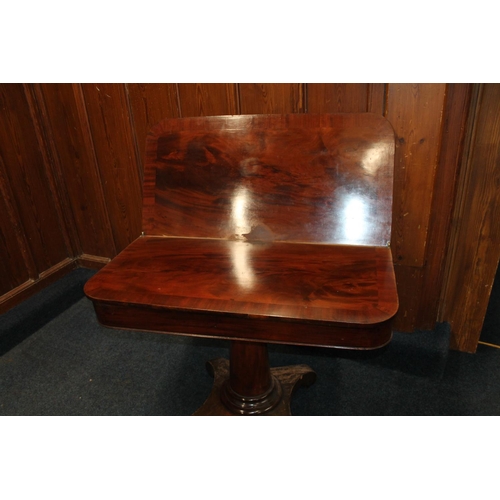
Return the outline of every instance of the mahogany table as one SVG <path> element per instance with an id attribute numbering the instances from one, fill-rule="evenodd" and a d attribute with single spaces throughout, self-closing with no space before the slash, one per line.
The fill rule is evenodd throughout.
<path id="1" fill-rule="evenodd" d="M 214 389 L 196 415 L 290 415 L 290 397 L 297 384 L 310 385 L 317 375 L 306 365 L 270 368 L 266 344 L 273 343 L 352 349 L 376 349 L 391 340 L 390 320 L 397 311 L 398 301 L 390 244 L 394 150 L 394 131 L 383 117 L 368 113 L 325 115 L 261 115 L 166 119 L 154 127 L 148 136 L 143 199 L 143 234 L 86 283 L 85 292 L 93 302 L 99 322 L 109 327 L 224 339 L 230 340 L 230 360 L 213 360 L 207 365 L 214 376 Z"/>

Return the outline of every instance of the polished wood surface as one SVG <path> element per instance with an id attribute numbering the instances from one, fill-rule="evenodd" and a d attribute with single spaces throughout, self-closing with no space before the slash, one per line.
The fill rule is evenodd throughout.
<path id="1" fill-rule="evenodd" d="M 387 120 L 375 114 L 306 115 L 288 115 L 213 117 L 202 119 L 165 120 L 153 129 L 148 139 L 144 191 L 143 230 L 147 235 L 210 237 L 248 241 L 256 240 L 336 243 L 386 246 L 391 237 L 392 169 L 394 150 L 394 134 Z"/>
<path id="2" fill-rule="evenodd" d="M 432 327 L 436 319 L 443 284 L 442 269 L 451 251 L 447 235 L 450 225 L 449 210 L 454 204 L 461 149 L 460 131 L 471 107 L 453 95 L 470 90 L 471 84 L 445 84 L 426 84 L 294 83 L 238 84 L 98 84 L 94 86 L 75 84 L 42 84 L 34 96 L 40 109 L 46 108 L 46 120 L 40 120 L 46 142 L 47 155 L 40 154 L 37 133 L 33 134 L 33 116 L 26 103 L 26 92 L 33 84 L 2 84 L 0 139 L 4 168 L 3 190 L 12 194 L 10 208 L 3 206 L 1 218 L 3 239 L 0 243 L 0 302 L 4 308 L 12 307 L 19 298 L 17 294 L 35 293 L 41 275 L 69 257 L 83 262 L 99 262 L 114 256 L 138 235 L 140 230 L 140 201 L 146 131 L 162 117 L 179 117 L 249 112 L 262 113 L 291 112 L 303 113 L 371 111 L 387 117 L 404 143 L 397 142 L 395 171 L 393 247 L 400 295 L 400 306 L 393 325 L 399 332 Z M 69 209 L 62 214 L 74 220 L 73 228 L 59 222 L 56 207 L 58 200 Z M 54 168 L 56 191 L 39 174 Z M 17 184 L 20 157 L 26 183 Z M 103 89 L 102 102 L 91 90 Z M 467 328 L 461 328 L 457 335 L 468 336 Z M 453 129 L 447 140 L 447 122 Z M 85 258 L 72 254 L 76 247 Z M 434 148 L 440 161 L 434 161 Z M 69 235 L 54 235 L 55 230 Z M 71 249 L 65 244 L 69 237 Z"/>
<path id="3" fill-rule="evenodd" d="M 124 330 L 129 329 L 209 338 L 209 337 L 234 341 L 240 340 L 282 344 L 330 347 L 342 349 L 375 349 L 386 345 L 393 338 L 390 321 L 369 325 L 351 325 L 347 328 L 334 322 L 302 320 L 293 320 L 276 317 L 269 317 L 264 320 L 246 315 L 215 312 L 154 308 L 132 304 L 108 303 L 95 301 L 94 305 L 98 319 L 103 325 Z"/>
<path id="4" fill-rule="evenodd" d="M 386 247 L 353 247 L 281 243 L 265 244 L 209 239 L 144 237 L 138 239 L 86 284 L 85 292 L 94 301 L 99 320 L 107 326 L 230 339 L 251 340 L 289 344 L 372 349 L 386 344 L 392 338 L 389 321 L 397 309 L 397 296 L 390 249 Z M 351 332 L 344 327 L 353 327 Z"/>
<path id="5" fill-rule="evenodd" d="M 159 84 L 127 84 L 126 87 L 129 98 L 132 115 L 133 129 L 134 129 L 138 151 L 137 157 L 141 164 L 137 166 L 141 174 L 141 180 L 144 171 L 145 151 L 144 147 L 149 130 L 157 123 L 165 117 L 176 118 L 180 116 L 180 104 L 177 94 L 177 84 Z"/>
<path id="6" fill-rule="evenodd" d="M 369 325 L 386 321 L 394 315 L 397 309 L 397 299 L 390 248 L 384 247 L 329 245 L 248 242 L 211 239 L 143 237 L 134 242 L 86 284 L 85 291 L 89 298 L 103 303 L 132 304 L 155 308 L 240 314 L 256 318 L 275 318 L 310 321 L 320 321 L 350 325 Z"/>
<path id="7" fill-rule="evenodd" d="M 85 284 L 85 293 L 93 301 L 99 321 L 106 326 L 168 333 L 232 339 L 228 379 L 220 380 L 225 364 L 214 366 L 215 381 L 213 393 L 197 414 L 213 414 L 213 403 L 225 413 L 247 415 L 270 414 L 288 408 L 293 387 L 313 370 L 287 372 L 285 389 L 270 369 L 266 343 L 288 343 L 368 350 L 383 346 L 391 339 L 390 320 L 397 311 L 398 299 L 390 247 L 394 133 L 387 120 L 373 114 L 333 115 L 295 115 L 229 116 L 162 120 L 148 136 L 144 177 L 143 234 Z"/>
<path id="8" fill-rule="evenodd" d="M 227 387 L 230 376 L 230 362 L 226 359 L 220 358 L 207 362 L 207 369 L 214 378 L 213 388 L 209 396 L 202 406 L 192 415 L 197 416 L 231 416 L 254 415 L 277 416 L 291 416 L 290 404 L 292 395 L 298 387 L 308 387 L 316 381 L 316 374 L 308 365 L 297 365 L 272 368 L 268 371 L 276 383 L 282 392 L 278 400 L 263 410 L 259 407 L 265 406 L 265 394 L 262 398 L 256 397 L 239 397 L 240 403 L 238 410 L 231 410 L 222 402 L 224 398 L 223 391 Z M 264 404 L 260 403 L 264 400 Z"/>
<path id="9" fill-rule="evenodd" d="M 249 415 L 255 415 L 267 413 L 277 406 L 282 398 L 283 394 L 280 382 L 271 374 L 267 345 L 259 342 L 250 342 L 232 341 L 230 349 L 229 376 L 221 388 L 220 398 L 222 404 L 234 414 Z"/>
<path id="10" fill-rule="evenodd" d="M 230 380 L 231 387 L 235 394 L 246 395 L 252 397 L 258 396 L 266 392 L 271 387 L 272 377 L 270 373 L 269 356 L 265 344 L 252 342 L 238 342 L 236 341 L 231 343 L 230 350 Z M 255 366 L 259 370 L 254 370 Z"/>
<path id="11" fill-rule="evenodd" d="M 391 253 L 389 248 L 394 137 L 390 125 L 381 117 L 370 114 L 334 115 L 275 115 L 164 120 L 154 128 L 148 139 L 144 189 L 143 226 L 145 236 L 136 240 L 88 283 L 85 289 L 88 296 L 97 303 L 101 321 L 109 322 L 110 305 L 117 306 L 111 326 L 127 326 L 126 305 L 134 306 L 133 328 L 142 319 L 142 329 L 175 332 L 183 313 L 231 314 L 240 327 L 233 333 L 205 327 L 203 315 L 197 318 L 202 324 L 177 333 L 239 338 L 304 344 L 367 348 L 383 345 L 391 338 L 386 323 L 395 314 L 398 304 Z M 266 332 L 266 325 L 242 326 L 248 317 L 277 321 L 297 322 L 296 326 L 286 325 Z M 311 322 L 325 323 L 314 334 L 304 334 Z M 157 308 L 169 310 L 163 325 L 158 325 Z M 352 339 L 338 328 L 356 326 Z"/>

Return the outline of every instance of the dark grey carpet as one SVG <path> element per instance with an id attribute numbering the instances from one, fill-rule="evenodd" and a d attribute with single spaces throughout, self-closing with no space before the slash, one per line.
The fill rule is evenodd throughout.
<path id="1" fill-rule="evenodd" d="M 500 345 L 500 265 L 497 271 L 490 298 L 486 315 L 481 334 L 480 341 L 491 343 L 496 345 Z"/>
<path id="2" fill-rule="evenodd" d="M 93 273 L 80 268 L 1 317 L 0 346 L 5 350 L 0 359 L 0 415 L 189 415 L 201 405 L 211 390 L 212 380 L 205 369 L 205 360 L 228 355 L 227 342 L 136 332 L 117 331 L 98 326 L 91 302 L 82 295 L 83 284 Z M 318 373 L 315 385 L 297 390 L 292 403 L 293 415 L 500 415 L 500 350 L 484 346 L 474 355 L 448 351 L 449 331 L 444 323 L 431 332 L 395 333 L 393 341 L 385 350 L 368 353 L 349 353 L 317 348 L 270 346 L 271 366 L 306 363 Z"/>

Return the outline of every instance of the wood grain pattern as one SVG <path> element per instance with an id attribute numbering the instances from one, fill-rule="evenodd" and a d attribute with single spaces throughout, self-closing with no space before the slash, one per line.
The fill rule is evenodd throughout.
<path id="1" fill-rule="evenodd" d="M 64 230 L 61 226 L 50 189 L 43 157 L 40 150 L 28 103 L 21 84 L 0 84 L 0 149 L 6 172 L 7 180 L 13 195 L 13 199 L 24 230 L 28 235 L 27 240 L 37 273 L 41 273 L 66 258 L 67 250 L 63 234 Z"/>
<path id="2" fill-rule="evenodd" d="M 398 307 L 397 295 L 391 250 L 385 245 L 390 235 L 392 172 L 394 133 L 385 118 L 372 114 L 343 114 L 339 115 L 267 115 L 178 119 L 166 119 L 153 128 L 148 140 L 144 195 L 144 236 L 137 239 L 86 284 L 85 293 L 93 300 L 99 320 L 106 326 L 259 342 L 269 342 L 365 349 L 380 347 L 391 339 L 390 322 Z M 238 216 L 247 209 L 241 201 L 241 179 L 257 180 L 258 189 L 246 186 L 252 206 L 268 196 L 270 202 L 267 212 L 273 211 L 271 230 L 251 227 L 249 233 L 221 231 L 231 205 Z M 355 200 L 363 200 L 365 192 L 373 203 L 366 221 L 353 221 L 348 210 L 308 210 L 306 200 L 318 200 L 318 193 L 325 198 L 344 200 L 352 187 Z M 357 245 L 345 245 L 345 229 L 364 227 L 369 237 Z M 299 220 L 299 238 L 268 238 L 269 234 L 286 234 L 290 218 Z M 290 196 L 290 190 L 285 190 L 290 202 L 284 203 L 283 193 L 276 186 L 301 189 L 301 196 Z M 339 235 L 331 226 L 331 219 L 341 220 Z M 231 171 L 236 174 L 236 186 L 231 185 Z M 240 194 L 225 193 L 227 185 Z"/>
<path id="3" fill-rule="evenodd" d="M 385 118 L 372 114 L 312 115 L 264 115 L 174 120 L 165 120 L 153 129 L 148 145 L 144 195 L 143 228 L 146 234 L 252 240 L 311 242 L 374 245 L 385 245 L 390 240 L 394 133 Z"/>
<path id="4" fill-rule="evenodd" d="M 80 267 L 88 268 L 97 270 L 102 268 L 110 262 L 109 258 L 85 254 L 81 254 L 76 260 L 77 265 Z"/>
<path id="5" fill-rule="evenodd" d="M 338 327 L 330 323 L 287 321 L 270 317 L 264 321 L 259 321 L 239 315 L 222 315 L 218 313 L 212 314 L 204 312 L 180 311 L 174 309 L 164 310 L 133 305 L 111 304 L 95 300 L 94 305 L 97 317 L 101 324 L 113 328 L 139 330 L 178 335 L 185 335 L 206 338 L 212 338 L 292 345 L 311 345 L 344 349 L 377 349 L 389 343 L 392 337 L 391 321 L 365 327 L 349 328 L 345 326 Z M 272 331 L 273 338 L 269 339 Z"/>
<path id="6" fill-rule="evenodd" d="M 304 98 L 303 85 L 291 83 L 281 84 L 245 83 L 240 83 L 239 89 L 241 114 L 269 114 L 273 113 L 277 114 L 296 113 L 301 113 L 304 109 Z"/>
<path id="7" fill-rule="evenodd" d="M 26 238 L 22 231 L 22 224 L 13 201 L 13 197 L 7 177 L 3 160 L 0 154 L 0 296 L 17 287 L 31 278 L 34 278 L 37 274 L 36 268 L 27 243 Z"/>
<path id="8" fill-rule="evenodd" d="M 443 138 L 440 150 L 440 157 L 434 185 L 434 193 L 431 210 L 431 216 L 426 253 L 426 263 L 423 273 L 422 291 L 418 312 L 413 323 L 418 323 L 422 328 L 431 329 L 435 326 L 444 276 L 445 258 L 447 251 L 451 222 L 462 155 L 467 122 L 469 114 L 472 84 L 448 84 L 444 119 Z"/>
<path id="9" fill-rule="evenodd" d="M 443 106 L 444 108 L 446 84 L 389 84 L 387 117 L 395 129 L 397 139 L 396 146 L 393 227 L 392 247 L 394 251 L 396 261 L 402 264 L 419 267 L 424 266 L 424 261 L 437 163 L 441 137 Z"/>
<path id="10" fill-rule="evenodd" d="M 179 115 L 183 117 L 212 116 L 210 115 L 229 115 L 238 114 L 238 108 L 236 96 L 236 84 L 211 83 L 199 84 L 184 83 L 178 85 L 179 104 L 180 110 Z"/>
<path id="11" fill-rule="evenodd" d="M 387 84 L 379 83 L 372 83 L 368 85 L 368 94 L 367 111 L 385 116 L 386 114 L 386 101 L 388 86 Z"/>
<path id="12" fill-rule="evenodd" d="M 307 99 L 308 97 L 307 109 L 309 113 L 354 113 L 367 112 L 368 108 L 368 100 L 369 84 L 346 84 L 324 83 L 309 83 L 307 86 Z"/>
<path id="13" fill-rule="evenodd" d="M 147 133 L 149 132 L 150 128 L 164 118 L 176 118 L 180 116 L 178 107 L 179 101 L 176 84 L 127 84 L 126 86 L 132 111 L 134 131 L 138 149 L 138 157 L 141 163 L 141 171 L 143 174 L 144 168 L 144 156 Z"/>
<path id="14" fill-rule="evenodd" d="M 66 274 L 76 267 L 76 261 L 72 258 L 66 258 L 38 275 L 35 279 L 29 279 L 0 297 L 0 314 L 3 314 L 13 307 L 19 304 L 34 294 L 60 279 Z"/>
<path id="15" fill-rule="evenodd" d="M 222 312 L 262 318 L 271 317 L 292 320 L 368 325 L 385 321 L 394 315 L 397 306 L 394 302 L 395 284 L 391 283 L 392 268 L 390 250 L 386 247 L 361 246 L 357 247 L 279 243 L 267 244 L 212 239 L 143 237 L 135 241 L 87 284 L 85 291 L 91 299 L 119 304 L 133 303 L 147 307 L 206 312 Z M 391 300 L 378 294 L 385 286 Z"/>
<path id="16" fill-rule="evenodd" d="M 396 325 L 405 317 L 405 330 L 427 327 L 433 323 L 438 294 L 442 284 L 442 266 L 449 249 L 445 236 L 448 232 L 446 211 L 453 202 L 449 197 L 455 158 L 460 149 L 460 139 L 453 139 L 461 125 L 460 108 L 467 105 L 453 96 L 453 85 L 430 84 L 415 86 L 390 84 L 259 84 L 171 84 L 149 84 L 107 85 L 114 102 L 101 106 L 96 95 L 86 104 L 79 84 L 72 85 L 74 98 L 59 84 L 42 84 L 43 99 L 47 105 L 47 122 L 43 124 L 52 158 L 59 158 L 63 184 L 56 194 L 63 197 L 66 189 L 75 221 L 75 236 L 71 235 L 72 244 L 78 243 L 86 257 L 82 262 L 100 265 L 135 237 L 140 226 L 140 212 L 132 208 L 131 200 L 141 198 L 141 159 L 144 154 L 142 136 L 156 117 L 177 116 L 179 104 L 184 104 L 184 111 L 194 115 L 216 115 L 249 112 L 264 113 L 313 111 L 327 105 L 343 111 L 362 110 L 379 114 L 390 113 L 389 120 L 398 124 L 405 145 L 398 143 L 394 214 L 395 222 L 392 247 L 401 267 L 408 266 L 420 271 L 398 271 L 401 296 L 401 311 L 396 318 Z M 58 263 L 46 262 L 43 254 L 46 250 L 40 239 L 40 234 L 46 235 L 38 226 L 38 212 L 30 213 L 34 198 L 43 198 L 53 216 L 57 216 L 53 194 L 48 198 L 32 192 L 33 184 L 30 168 L 26 172 L 29 187 L 12 186 L 11 199 L 18 215 L 12 218 L 4 213 L 1 218 L 5 260 L 3 266 L 4 289 L 23 285 L 26 276 L 36 280 L 39 270 Z M 23 164 L 33 165 L 35 178 L 47 168 L 39 147 L 31 148 L 37 138 L 25 96 L 14 90 L 6 94 L 13 103 L 20 99 L 18 123 L 22 129 L 14 132 L 15 121 L 0 131 L 0 142 L 15 152 L 12 156 L 5 154 L 4 169 L 9 190 L 12 176 L 20 174 L 19 158 L 31 159 Z M 420 144 L 408 145 L 408 133 L 426 139 L 428 149 L 425 155 Z M 423 157 L 431 157 L 431 148 L 436 148 L 435 174 Z M 22 126 L 31 121 L 24 138 L 11 138 L 17 133 L 23 135 Z M 440 146 L 440 106 L 444 111 L 441 126 L 444 135 Z M 133 116 L 130 127 L 127 122 L 130 108 Z M 415 217 L 427 222 L 427 229 L 418 222 Z M 418 162 L 409 162 L 416 154 L 421 158 Z M 19 241 L 24 241 L 28 250 L 22 250 Z M 47 191 L 48 184 L 43 180 L 41 189 Z M 47 246 L 54 244 L 55 239 L 47 238 Z M 395 93 L 398 87 L 403 94 L 396 98 Z M 99 165 L 93 173 L 90 164 Z M 115 248 L 116 237 L 121 248 Z M 182 100 L 176 89 L 182 91 Z M 414 217 L 410 224 L 407 217 Z M 4 113 L 0 121 L 7 119 Z"/>
<path id="17" fill-rule="evenodd" d="M 84 84 L 82 87 L 88 114 L 93 141 L 98 162 L 101 180 L 115 244 L 118 251 L 123 249 L 140 234 L 140 219 L 141 191 L 139 170 L 131 128 L 124 85 L 118 84 Z"/>
<path id="18" fill-rule="evenodd" d="M 85 253 L 110 257 L 115 255 L 112 232 L 107 218 L 97 166 L 92 151 L 88 148 L 89 144 L 85 139 L 81 119 L 77 106 L 73 86 L 69 84 L 41 84 L 39 88 L 39 99 L 43 100 L 46 124 L 51 131 L 52 156 L 56 159 L 61 181 L 67 193 L 67 203 L 71 211 L 74 228 L 77 234 L 78 242 L 78 255 Z M 63 192 L 61 188 L 58 193 L 63 197 Z"/>
<path id="19" fill-rule="evenodd" d="M 225 359 L 219 358 L 219 359 L 208 361 L 207 366 L 214 379 L 213 389 L 210 395 L 202 406 L 192 415 L 197 416 L 219 416 L 252 415 L 291 416 L 290 404 L 292 395 L 298 386 L 310 386 L 316 381 L 316 374 L 311 368 L 306 365 L 297 365 L 284 367 L 270 368 L 270 374 L 277 382 L 281 390 L 281 398 L 276 404 L 263 413 L 255 410 L 255 398 L 242 398 L 246 407 L 242 413 L 240 405 L 238 414 L 230 410 L 222 403 L 221 396 L 230 376 L 230 366 L 233 366 L 233 360 L 230 361 Z"/>
<path id="20" fill-rule="evenodd" d="M 79 243 L 65 186 L 61 178 L 58 159 L 53 153 L 55 152 L 52 139 L 52 134 L 48 132 L 48 128 L 46 122 L 46 115 L 45 104 L 42 97 L 39 94 L 39 86 L 35 84 L 23 84 L 24 93 L 26 97 L 40 152 L 45 168 L 45 173 L 47 180 L 47 187 L 50 192 L 54 207 L 61 229 L 61 233 L 65 244 L 67 256 L 72 257 L 76 256 L 80 251 Z"/>
<path id="21" fill-rule="evenodd" d="M 249 396 L 259 396 L 266 392 L 269 388 L 272 382 L 272 377 L 270 371 L 269 357 L 268 350 L 265 344 L 252 342 L 239 342 L 235 341 L 230 344 L 230 385 L 232 390 L 237 394 Z M 254 369 L 258 366 L 259 370 Z"/>
<path id="22" fill-rule="evenodd" d="M 408 266 L 395 264 L 394 269 L 396 275 L 396 279 L 399 301 L 400 306 L 397 313 L 393 319 L 392 326 L 395 331 L 402 332 L 413 332 L 415 329 L 415 325 L 421 325 L 418 316 L 423 294 L 423 269 L 418 267 Z"/>
<path id="23" fill-rule="evenodd" d="M 451 243 L 453 251 L 448 269 L 442 317 L 450 322 L 452 330 L 452 348 L 475 353 L 485 315 L 494 278 L 500 258 L 500 182 L 500 84 L 483 84 L 480 97 L 469 157 L 460 174 L 459 184 L 461 196 L 453 217 L 454 221 Z"/>

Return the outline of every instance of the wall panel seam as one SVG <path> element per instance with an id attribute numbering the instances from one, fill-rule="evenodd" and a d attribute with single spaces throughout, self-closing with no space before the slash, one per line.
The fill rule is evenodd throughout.
<path id="1" fill-rule="evenodd" d="M 443 284 L 438 317 L 441 321 L 445 320 L 446 310 L 448 306 L 447 299 L 449 292 L 453 263 L 456 257 L 458 233 L 457 221 L 460 219 L 464 209 L 465 199 L 465 191 L 464 186 L 468 185 L 471 174 L 472 154 L 474 144 L 477 131 L 478 117 L 480 111 L 483 92 L 483 84 L 479 84 L 474 88 L 471 103 L 472 112 L 470 112 L 467 127 L 467 137 L 462 155 L 462 159 L 459 177 L 457 180 L 457 192 L 455 198 L 455 205 L 453 210 L 448 241 L 448 251 L 443 278 Z"/>
<path id="2" fill-rule="evenodd" d="M 112 254 L 116 255 L 117 251 L 117 247 L 115 242 L 109 213 L 105 198 L 103 187 L 103 180 L 99 166 L 93 138 L 88 117 L 88 113 L 81 84 L 72 84 L 73 92 L 83 135 L 88 147 L 92 162 L 97 178 L 99 181 L 98 193 L 101 201 L 101 207 L 104 213 L 104 218 L 106 222 L 106 229 L 107 239 L 111 247 Z"/>
<path id="3" fill-rule="evenodd" d="M 47 119 L 47 115 L 43 93 L 39 87 L 39 84 L 33 84 L 32 88 L 28 90 L 25 85 L 25 92 L 29 105 L 37 137 L 49 180 L 49 186 L 54 200 L 56 211 L 61 228 L 64 229 L 63 234 L 69 256 L 77 255 L 81 250 L 81 242 L 76 227 L 73 211 L 69 202 L 66 185 L 63 179 L 59 156 L 52 138 L 52 132 L 50 124 Z"/>
<path id="4" fill-rule="evenodd" d="M 136 165 L 137 167 L 140 185 L 142 186 L 143 182 L 144 172 L 144 166 L 142 160 L 142 156 L 140 155 L 139 148 L 138 140 L 135 126 L 134 125 L 135 121 L 134 119 L 133 108 L 131 104 L 128 85 L 127 83 L 124 84 L 125 94 L 129 118 L 129 121 L 136 160 Z"/>
<path id="5" fill-rule="evenodd" d="M 36 279 L 38 276 L 38 271 L 32 251 L 26 237 L 26 235 L 22 228 L 23 228 L 22 220 L 15 200 L 2 156 L 0 154 L 0 192 L 5 202 L 9 218 L 11 220 L 19 247 L 21 251 L 23 259 L 28 276 L 32 279 Z"/>

